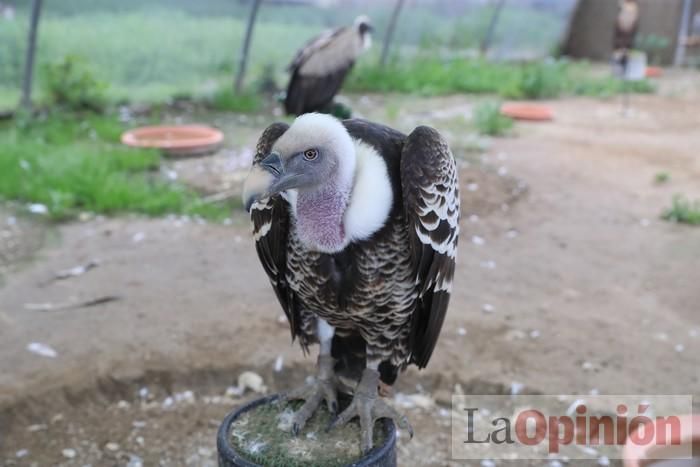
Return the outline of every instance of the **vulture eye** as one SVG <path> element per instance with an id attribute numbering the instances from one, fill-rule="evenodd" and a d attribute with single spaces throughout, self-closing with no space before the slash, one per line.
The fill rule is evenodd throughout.
<path id="1" fill-rule="evenodd" d="M 304 159 L 308 161 L 310 161 L 315 160 L 318 156 L 318 151 L 315 149 L 309 149 L 305 151 L 304 152 Z"/>

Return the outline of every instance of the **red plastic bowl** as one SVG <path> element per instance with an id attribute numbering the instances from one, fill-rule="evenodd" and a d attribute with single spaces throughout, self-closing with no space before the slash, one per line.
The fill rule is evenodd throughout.
<path id="1" fill-rule="evenodd" d="M 645 76 L 649 78 L 660 78 L 663 74 L 663 69 L 659 67 L 652 66 L 648 66 L 650 67 L 647 67 L 645 72 Z"/>
<path id="2" fill-rule="evenodd" d="M 542 104 L 526 103 L 507 103 L 502 105 L 501 112 L 504 115 L 517 120 L 536 121 L 548 121 L 553 119 L 553 113 L 550 107 Z"/>
<path id="3" fill-rule="evenodd" d="M 181 156 L 202 154 L 216 150 L 223 140 L 223 133 L 217 129 L 201 125 L 177 125 L 173 126 L 156 126 L 142 127 L 127 131 L 121 137 L 121 142 L 126 145 L 145 148 L 157 148 L 163 150 L 167 155 Z"/>

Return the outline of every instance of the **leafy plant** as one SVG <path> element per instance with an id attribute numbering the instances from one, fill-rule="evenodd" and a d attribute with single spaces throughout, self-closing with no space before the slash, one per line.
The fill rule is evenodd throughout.
<path id="1" fill-rule="evenodd" d="M 655 175 L 654 179 L 656 184 L 663 184 L 667 183 L 670 179 L 670 174 L 667 172 L 660 172 Z"/>
<path id="2" fill-rule="evenodd" d="M 501 104 L 494 101 L 487 101 L 479 104 L 475 107 L 473 117 L 474 124 L 480 134 L 492 136 L 501 136 L 505 134 L 512 128 L 513 124 L 512 119 L 503 115 L 500 110 Z"/>
<path id="3" fill-rule="evenodd" d="M 530 99 L 536 99 L 553 98 L 559 96 L 565 88 L 566 76 L 564 66 L 556 63 L 533 63 L 524 66 L 517 88 L 519 95 L 513 97 L 524 97 Z"/>
<path id="4" fill-rule="evenodd" d="M 258 111 L 262 106 L 260 96 L 254 93 L 246 91 L 236 94 L 230 86 L 226 86 L 221 88 L 214 93 L 209 100 L 209 105 L 216 110 L 248 113 Z"/>
<path id="5" fill-rule="evenodd" d="M 456 59 L 442 60 L 432 55 L 419 55 L 411 59 L 395 60 L 384 67 L 380 67 L 366 61 L 357 65 L 345 85 L 345 89 L 360 92 L 393 92 L 426 95 L 445 95 L 453 93 L 494 94 L 510 99 L 537 99 L 552 98 L 564 95 L 579 95 L 608 97 L 622 92 L 647 93 L 655 91 L 653 85 L 647 80 L 626 83 L 608 76 L 599 77 L 584 65 L 564 61 L 523 63 L 493 62 L 477 59 Z"/>
<path id="6" fill-rule="evenodd" d="M 666 37 L 653 34 L 649 34 L 647 35 L 638 35 L 635 41 L 635 48 L 642 50 L 647 53 L 650 63 L 654 64 L 658 64 L 660 60 L 660 55 L 670 44 L 670 40 Z"/>
<path id="7" fill-rule="evenodd" d="M 229 207 L 219 204 L 205 204 L 196 193 L 177 183 L 167 181 L 157 176 L 160 157 L 156 151 L 128 148 L 118 143 L 119 134 L 125 129 L 114 117 L 92 114 L 79 116 L 64 113 L 36 119 L 26 118 L 14 126 L 11 121 L 0 124 L 0 145 L 2 152 L 0 159 L 0 199 L 14 200 L 24 203 L 39 203 L 44 205 L 50 217 L 58 220 L 71 218 L 82 211 L 103 213 L 136 212 L 148 215 L 177 214 L 194 214 L 213 219 L 223 219 L 228 215 Z"/>
<path id="8" fill-rule="evenodd" d="M 692 225 L 700 225 L 700 200 L 692 201 L 681 195 L 676 195 L 673 199 L 672 206 L 663 215 L 663 219 L 680 223 L 684 223 Z"/>
<path id="9" fill-rule="evenodd" d="M 50 100 L 51 104 L 75 111 L 88 110 L 99 112 L 103 111 L 106 103 L 105 91 L 108 87 L 107 83 L 97 79 L 85 59 L 74 55 L 67 55 L 61 61 L 45 65 L 44 70 L 44 83 L 45 93 Z"/>

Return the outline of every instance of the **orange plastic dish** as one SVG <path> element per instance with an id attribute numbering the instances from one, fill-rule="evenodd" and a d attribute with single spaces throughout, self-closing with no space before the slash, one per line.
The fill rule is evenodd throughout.
<path id="1" fill-rule="evenodd" d="M 136 147 L 162 149 L 167 155 L 179 156 L 196 155 L 211 152 L 218 148 L 223 140 L 223 133 L 217 129 L 202 125 L 177 125 L 173 126 L 154 126 L 142 127 L 127 131 L 121 137 L 121 142 L 126 145 Z"/>
<path id="2" fill-rule="evenodd" d="M 517 120 L 536 121 L 548 121 L 553 119 L 553 113 L 551 108 L 545 105 L 530 103 L 507 103 L 502 105 L 501 112 L 504 115 Z"/>
<path id="3" fill-rule="evenodd" d="M 649 78 L 658 78 L 662 76 L 663 74 L 663 69 L 659 67 L 652 66 L 648 66 L 650 67 L 647 67 L 645 72 L 645 76 Z"/>

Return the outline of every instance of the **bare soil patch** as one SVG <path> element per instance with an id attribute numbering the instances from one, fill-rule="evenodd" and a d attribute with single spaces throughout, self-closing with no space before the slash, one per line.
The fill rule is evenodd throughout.
<path id="1" fill-rule="evenodd" d="M 463 207 L 462 231 L 454 296 L 441 339 L 429 367 L 423 372 L 410 371 L 400 379 L 394 402 L 406 411 L 417 433 L 413 440 L 399 439 L 400 465 L 479 465 L 450 460 L 450 395 L 454 392 L 508 394 L 515 388 L 550 394 L 692 394 L 700 398 L 700 289 L 700 229 L 664 222 L 658 217 L 676 192 L 700 198 L 700 133 L 699 92 L 677 95 L 663 88 L 660 96 L 634 97 L 631 111 L 623 116 L 618 100 L 571 99 L 551 102 L 556 120 L 546 124 L 517 124 L 517 137 L 493 140 L 474 153 L 468 128 L 456 131 L 469 116 L 474 99 L 463 97 L 430 100 L 407 99 L 405 114 L 390 122 L 383 106 L 391 96 L 356 97 L 356 107 L 366 116 L 408 131 L 418 122 L 450 129 L 450 143 L 460 151 Z M 313 358 L 305 358 L 278 319 L 280 310 L 256 257 L 245 216 L 237 212 L 228 225 L 210 225 L 185 218 L 151 220 L 135 217 L 87 220 L 57 227 L 57 239 L 36 254 L 38 244 L 21 247 L 34 253 L 34 262 L 7 274 L 0 296 L 0 465 L 137 465 L 215 465 L 215 427 L 234 406 L 247 399 L 225 396 L 242 370 L 258 371 L 272 392 L 293 386 L 313 370 Z M 115 293 L 122 299 L 96 307 L 50 312 L 27 310 L 24 304 L 88 299 Z M 96 258 L 101 265 L 78 277 L 39 286 L 56 272 Z M 44 343 L 56 351 L 56 357 L 43 357 L 26 350 L 30 342 Z M 244 137 L 227 143 L 230 150 L 245 151 L 251 143 Z M 660 170 L 670 173 L 670 182 L 658 185 L 653 179 Z M 207 164 L 204 158 L 182 165 L 183 178 L 192 173 L 190 164 Z M 416 393 L 434 401 L 420 407 Z M 145 386 L 150 392 L 145 402 L 138 393 Z M 217 183 L 211 192 L 229 188 Z M 282 360 L 282 372 L 272 370 Z"/>

